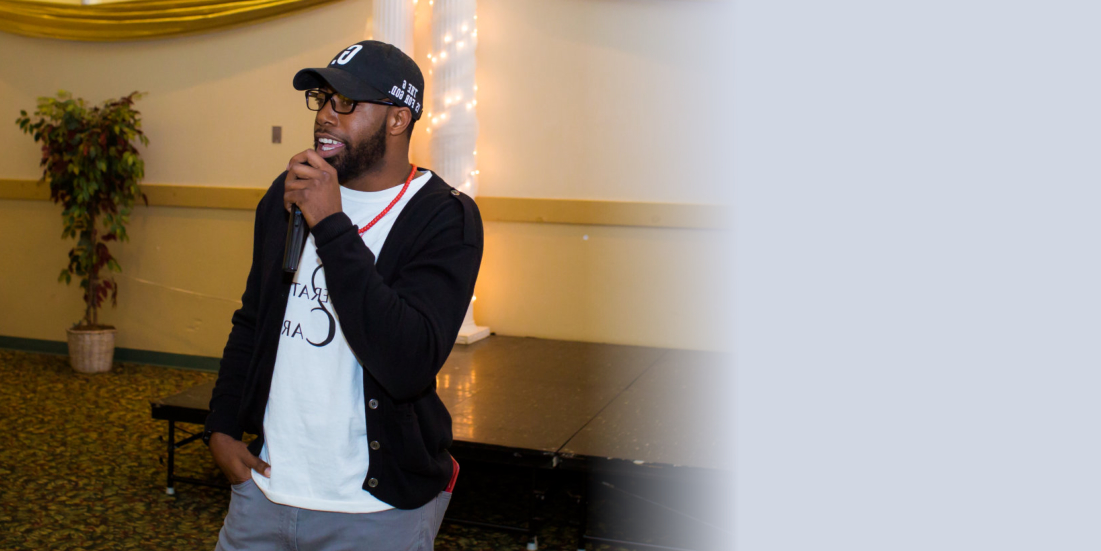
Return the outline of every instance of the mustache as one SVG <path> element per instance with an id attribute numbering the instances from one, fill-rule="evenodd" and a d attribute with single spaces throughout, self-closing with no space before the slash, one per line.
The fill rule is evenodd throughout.
<path id="1" fill-rule="evenodd" d="M 316 135 L 320 133 L 321 134 L 325 134 L 347 144 L 349 140 L 345 137 L 320 127 L 315 126 L 313 130 L 313 136 L 316 142 L 317 139 Z"/>

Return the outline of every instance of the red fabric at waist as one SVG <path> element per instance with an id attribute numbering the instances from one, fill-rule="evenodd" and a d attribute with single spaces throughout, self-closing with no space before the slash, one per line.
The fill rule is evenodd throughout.
<path id="1" fill-rule="evenodd" d="M 459 465 L 457 461 L 452 456 L 453 468 L 453 473 L 449 482 L 448 486 L 446 487 L 445 492 L 452 493 L 454 487 L 459 473 Z"/>

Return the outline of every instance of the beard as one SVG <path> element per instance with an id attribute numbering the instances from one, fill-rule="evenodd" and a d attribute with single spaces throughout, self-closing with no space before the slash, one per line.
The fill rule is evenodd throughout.
<path id="1" fill-rule="evenodd" d="M 385 127 L 386 123 L 384 119 L 376 132 L 360 142 L 353 144 L 348 144 L 345 151 L 329 160 L 330 164 L 336 171 L 338 178 L 338 183 L 344 184 L 375 168 L 384 156 L 386 151 L 386 136 Z"/>

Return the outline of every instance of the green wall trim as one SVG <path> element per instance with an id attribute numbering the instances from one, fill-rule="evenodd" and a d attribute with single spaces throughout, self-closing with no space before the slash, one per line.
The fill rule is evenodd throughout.
<path id="1" fill-rule="evenodd" d="M 36 339 L 0 336 L 0 348 L 10 349 L 31 352 L 61 355 L 68 355 L 67 342 Z"/>
<path id="2" fill-rule="evenodd" d="M 218 373 L 221 358 L 170 353 L 136 349 L 116 348 L 115 355 L 115 361 L 144 364 L 211 372 Z"/>
<path id="3" fill-rule="evenodd" d="M 114 361 L 212 372 L 218 372 L 221 358 L 181 354 L 116 347 L 114 355 Z M 68 342 L 5 336 L 0 336 L 0 348 L 10 349 L 30 352 L 60 355 L 68 356 Z"/>

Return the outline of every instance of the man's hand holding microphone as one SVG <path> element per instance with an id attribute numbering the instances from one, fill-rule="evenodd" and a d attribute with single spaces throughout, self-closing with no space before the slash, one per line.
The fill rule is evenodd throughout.
<path id="1" fill-rule="evenodd" d="M 289 213 L 293 204 L 299 207 L 308 225 L 312 227 L 328 216 L 342 211 L 340 188 L 336 170 L 313 149 L 308 149 L 292 157 L 288 165 L 285 183 L 284 206 Z"/>

